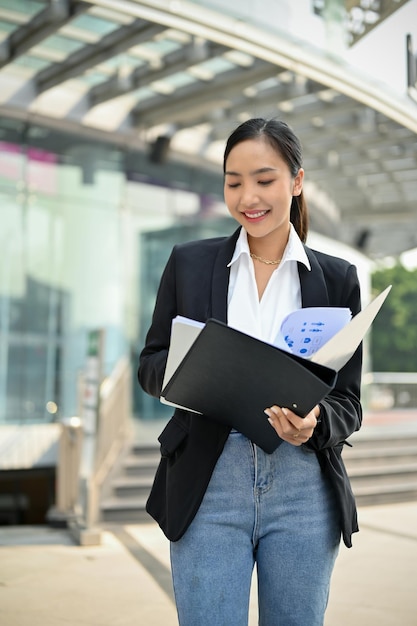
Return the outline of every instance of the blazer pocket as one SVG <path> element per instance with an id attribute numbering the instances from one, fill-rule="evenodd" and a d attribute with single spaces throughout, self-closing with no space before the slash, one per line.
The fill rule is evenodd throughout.
<path id="1" fill-rule="evenodd" d="M 179 448 L 188 435 L 188 432 L 182 423 L 174 417 L 172 417 L 158 438 L 160 445 L 160 450 L 162 458 L 171 458 Z"/>

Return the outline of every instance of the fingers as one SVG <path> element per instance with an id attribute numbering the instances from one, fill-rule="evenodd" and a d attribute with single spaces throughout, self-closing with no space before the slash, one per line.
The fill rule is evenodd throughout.
<path id="1" fill-rule="evenodd" d="M 275 405 L 264 410 L 268 417 L 268 421 L 282 439 L 293 445 L 299 446 L 308 441 L 312 435 L 317 422 L 314 412 L 314 410 L 304 418 L 301 418 L 288 409 L 279 407 Z"/>

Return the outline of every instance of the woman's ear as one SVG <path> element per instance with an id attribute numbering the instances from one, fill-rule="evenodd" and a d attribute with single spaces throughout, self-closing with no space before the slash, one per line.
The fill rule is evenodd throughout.
<path id="1" fill-rule="evenodd" d="M 304 175 L 304 171 L 301 167 L 298 172 L 293 181 L 293 185 L 292 194 L 294 196 L 298 196 L 302 193 Z"/>

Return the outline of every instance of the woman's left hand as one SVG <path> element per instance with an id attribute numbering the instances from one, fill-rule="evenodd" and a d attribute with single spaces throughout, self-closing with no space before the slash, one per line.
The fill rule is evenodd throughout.
<path id="1" fill-rule="evenodd" d="M 265 410 L 268 420 L 281 439 L 295 446 L 300 446 L 308 441 L 311 437 L 315 429 L 320 412 L 320 408 L 317 404 L 312 411 L 303 418 L 299 416 L 287 408 L 282 408 L 275 405 Z"/>

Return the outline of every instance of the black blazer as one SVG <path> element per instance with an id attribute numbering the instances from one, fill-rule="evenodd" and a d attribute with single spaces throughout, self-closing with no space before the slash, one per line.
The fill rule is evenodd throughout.
<path id="1" fill-rule="evenodd" d="M 177 314 L 204 322 L 211 317 L 227 323 L 227 303 L 229 272 L 227 265 L 231 260 L 239 233 L 239 228 L 232 236 L 209 239 L 175 246 L 161 278 L 152 321 L 140 359 L 138 378 L 143 389 L 152 396 L 160 397 L 170 339 L 171 321 Z M 159 524 L 169 540 L 176 541 L 184 534 L 199 508 L 216 463 L 230 432 L 229 428 L 205 417 L 176 408 L 173 416 L 159 437 L 161 448 L 161 459 L 147 504 L 147 511 Z M 360 347 L 339 373 L 335 389 L 321 403 L 320 422 L 305 447 L 315 452 L 323 471 L 327 474 L 335 490 L 340 510 L 341 530 L 345 544 L 351 547 L 351 533 L 358 531 L 355 501 L 341 455 L 345 440 L 361 426 L 360 384 L 362 352 Z M 311 266 L 311 271 L 299 263 L 299 273 L 303 306 L 332 306 L 349 307 L 354 315 L 360 310 L 360 290 L 355 266 L 344 260 L 305 247 Z"/>

